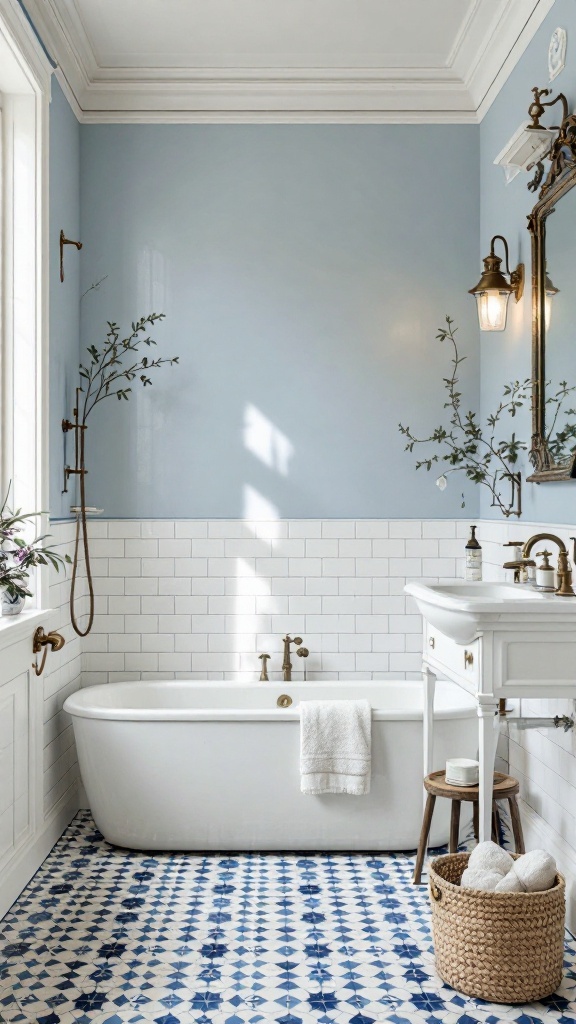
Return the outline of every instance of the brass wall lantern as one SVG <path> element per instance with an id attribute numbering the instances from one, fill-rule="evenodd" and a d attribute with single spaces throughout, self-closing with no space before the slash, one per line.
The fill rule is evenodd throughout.
<path id="1" fill-rule="evenodd" d="M 520 263 L 511 273 L 509 266 L 509 254 L 507 241 L 503 236 L 495 235 L 491 241 L 490 253 L 484 260 L 484 269 L 479 282 L 469 293 L 476 297 L 480 330 L 485 331 L 503 331 L 506 327 L 508 300 L 513 293 L 517 303 L 522 296 L 524 284 L 524 264 Z M 506 263 L 506 277 L 501 269 L 502 259 L 495 255 L 494 246 L 497 239 L 503 241 Z"/>

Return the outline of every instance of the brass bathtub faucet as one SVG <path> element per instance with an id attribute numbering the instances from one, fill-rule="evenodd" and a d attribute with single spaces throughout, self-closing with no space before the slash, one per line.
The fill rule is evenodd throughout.
<path id="1" fill-rule="evenodd" d="M 283 674 L 283 681 L 291 681 L 292 664 L 290 657 L 290 645 L 293 643 L 297 645 L 302 645 L 302 638 L 296 637 L 293 639 L 286 635 L 283 640 L 284 648 L 284 653 L 282 666 Z"/>
<path id="2" fill-rule="evenodd" d="M 290 644 L 302 645 L 302 638 L 298 637 L 292 638 L 287 635 L 283 638 L 284 652 L 282 667 L 284 681 L 291 681 L 291 675 L 292 669 Z M 260 681 L 269 681 L 267 665 L 270 655 L 265 652 L 259 655 L 262 665 L 260 676 Z M 308 657 L 310 651 L 305 647 L 299 645 L 296 651 L 297 656 L 304 659 Z M 304 670 L 304 677 L 306 680 L 306 670 Z"/>

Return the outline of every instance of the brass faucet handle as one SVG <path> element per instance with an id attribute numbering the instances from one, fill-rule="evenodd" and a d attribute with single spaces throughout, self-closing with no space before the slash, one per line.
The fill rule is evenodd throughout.
<path id="1" fill-rule="evenodd" d="M 263 653 L 258 656 L 262 663 L 262 667 L 260 677 L 260 681 L 269 681 L 269 678 L 267 668 L 267 662 L 271 656 L 267 653 Z"/>
<path id="2" fill-rule="evenodd" d="M 559 584 L 555 594 L 564 597 L 576 597 L 575 593 L 572 586 L 572 572 L 566 550 L 559 552 L 558 566 L 557 575 L 558 573 Z"/>
<path id="3" fill-rule="evenodd" d="M 295 637 L 292 642 L 295 644 L 299 645 L 302 644 L 302 638 L 298 637 Z"/>
<path id="4" fill-rule="evenodd" d="M 307 658 L 309 655 L 309 650 L 305 647 L 299 647 L 296 652 L 297 656 L 301 657 L 302 658 Z"/>

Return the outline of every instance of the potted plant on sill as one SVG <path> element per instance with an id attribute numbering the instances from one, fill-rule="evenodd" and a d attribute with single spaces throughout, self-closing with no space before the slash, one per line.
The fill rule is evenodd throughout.
<path id="1" fill-rule="evenodd" d="M 26 541 L 22 535 L 26 525 L 41 513 L 36 512 L 24 514 L 21 509 L 11 510 L 8 506 L 9 488 L 0 511 L 0 580 L 1 612 L 2 616 L 11 616 L 19 614 L 23 609 L 26 597 L 33 595 L 28 586 L 30 571 L 38 565 L 52 565 L 57 572 L 71 559 L 68 555 L 62 556 L 51 548 L 42 545 L 49 535 L 38 536 L 31 541 Z"/>

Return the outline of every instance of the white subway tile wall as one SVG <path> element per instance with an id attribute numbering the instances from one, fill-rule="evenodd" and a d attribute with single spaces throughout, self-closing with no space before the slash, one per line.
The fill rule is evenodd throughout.
<path id="1" fill-rule="evenodd" d="M 97 612 L 92 633 L 84 640 L 83 684 L 138 678 L 192 678 L 257 680 L 260 672 L 259 652 L 271 653 L 270 678 L 281 679 L 282 635 L 300 635 L 311 652 L 306 664 L 308 678 L 411 678 L 420 674 L 421 623 L 413 602 L 403 594 L 404 583 L 410 578 L 452 578 L 460 573 L 469 523 L 460 521 L 316 520 L 250 522 L 241 520 L 175 521 L 98 521 L 90 524 Z M 304 663 L 295 658 L 294 678 L 302 676 Z"/>

